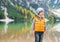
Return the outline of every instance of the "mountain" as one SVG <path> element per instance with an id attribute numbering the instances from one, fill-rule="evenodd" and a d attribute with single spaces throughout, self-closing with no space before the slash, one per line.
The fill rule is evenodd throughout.
<path id="1" fill-rule="evenodd" d="M 50 1 L 49 5 L 53 8 L 60 8 L 60 0 L 50 0 L 49 3 Z"/>
<path id="2" fill-rule="evenodd" d="M 8 11 L 7 11 L 9 15 L 7 16 L 13 19 L 16 19 L 19 20 L 19 19 L 24 19 L 25 15 L 23 15 L 23 13 L 21 11 L 25 9 L 27 9 L 28 11 L 32 11 L 35 12 L 37 8 L 40 7 L 44 8 L 45 11 L 45 15 L 47 18 L 48 14 L 50 14 L 51 11 L 50 11 L 51 9 L 59 9 L 60 8 L 60 0 L 0 0 L 0 13 L 2 10 L 1 10 L 1 6 L 3 6 L 7 8 Z M 1 15 L 4 16 L 2 15 L 4 13 L 0 14 L 0 16 L 1 16 Z M 52 12 L 56 18 L 55 14 Z M 22 10 L 19 8 L 22 7 Z M 29 15 L 30 16 L 30 14 Z M 48 6 L 49 6 L 49 7 Z M 49 9 L 50 9 L 50 10 Z M 0 17 L 1 18 L 1 17 Z M 18 18 L 19 18 L 19 19 Z"/>

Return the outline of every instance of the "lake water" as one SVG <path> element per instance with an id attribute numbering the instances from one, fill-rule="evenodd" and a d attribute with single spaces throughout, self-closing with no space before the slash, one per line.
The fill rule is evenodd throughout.
<path id="1" fill-rule="evenodd" d="M 6 39 L 6 38 L 10 38 L 12 36 L 12 37 L 18 37 L 27 34 L 28 33 L 28 35 L 32 28 L 31 27 L 32 25 L 31 24 L 32 24 L 32 22 L 17 22 L 17 23 L 13 22 L 8 24 L 8 30 L 7 30 L 7 33 L 4 34 L 4 32 L 1 31 L 4 31 L 4 25 L 5 25 L 5 23 L 0 23 L 0 39 L 3 39 L 3 38 Z M 55 42 L 55 40 L 57 41 L 57 39 L 54 39 L 60 37 L 58 36 L 60 32 L 59 32 L 60 22 L 51 23 L 47 22 L 47 26 L 49 27 L 48 30 L 51 30 L 51 31 L 48 31 L 45 33 L 45 35 L 44 35 L 45 37 L 44 37 L 46 40 L 45 41 L 48 40 L 47 38 L 49 38 L 49 40 L 51 40 L 52 42 Z M 51 29 L 51 28 L 54 28 L 54 29 Z M 58 31 L 57 30 L 58 30 Z M 47 36 L 47 37 L 46 37 Z"/>

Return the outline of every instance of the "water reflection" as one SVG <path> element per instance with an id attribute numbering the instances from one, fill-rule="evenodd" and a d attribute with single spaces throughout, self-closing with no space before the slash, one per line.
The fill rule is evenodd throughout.
<path id="1" fill-rule="evenodd" d="M 6 34 L 2 35 L 2 38 L 13 38 L 18 37 L 24 35 L 28 33 L 30 36 L 29 32 L 31 31 L 31 26 L 32 22 L 30 21 L 28 22 L 12 22 L 8 24 L 8 29 Z M 50 21 L 49 21 L 46 23 L 48 28 L 47 31 L 46 30 L 44 37 L 45 35 L 44 39 L 45 37 L 46 41 L 47 42 L 48 39 L 48 37 L 51 42 L 55 42 L 60 41 L 56 39 L 60 39 L 59 38 L 60 33 L 59 35 L 60 32 L 56 31 L 56 29 L 51 29 L 56 27 L 57 29 L 60 25 L 60 22 L 57 22 L 57 21 L 54 23 Z M 31 34 L 30 38 L 30 40 L 32 36 Z M 50 31 L 49 32 L 49 30 L 50 30 Z"/>

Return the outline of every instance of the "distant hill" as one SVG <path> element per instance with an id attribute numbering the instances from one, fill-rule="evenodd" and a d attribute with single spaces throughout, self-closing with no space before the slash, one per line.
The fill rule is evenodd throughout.
<path id="1" fill-rule="evenodd" d="M 51 1 L 47 0 L 0 0 L 0 18 L 4 18 L 3 11 L 2 13 L 1 6 L 2 6 L 6 7 L 8 11 L 7 11 L 9 15 L 7 16 L 18 21 L 20 20 L 24 20 L 25 19 L 26 21 L 25 16 L 27 15 L 23 15 L 26 13 L 24 13 L 24 9 L 28 10 L 26 11 L 31 11 L 30 9 L 32 6 L 32 12 L 33 14 L 33 9 L 35 9 L 35 10 L 39 7 L 43 7 L 45 11 L 45 17 L 48 18 L 48 14 L 50 14 L 49 8 L 50 7 L 52 9 L 56 8 L 55 9 L 60 7 L 59 3 L 60 5 L 60 0 L 56 1 L 57 0 L 49 0 Z M 29 14 L 28 17 L 29 19 L 31 17 L 30 13 L 27 14 Z M 48 8 L 47 3 L 49 6 Z M 56 17 L 55 14 L 54 17 Z M 22 10 L 21 8 L 22 6 Z M 52 12 L 51 14 L 53 14 Z M 58 16 L 58 18 L 59 18 L 59 17 Z"/>

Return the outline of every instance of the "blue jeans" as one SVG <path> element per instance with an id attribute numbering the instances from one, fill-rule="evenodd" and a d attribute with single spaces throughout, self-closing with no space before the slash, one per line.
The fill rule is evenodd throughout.
<path id="1" fill-rule="evenodd" d="M 42 40 L 44 32 L 35 32 L 35 42 L 42 42 Z"/>

